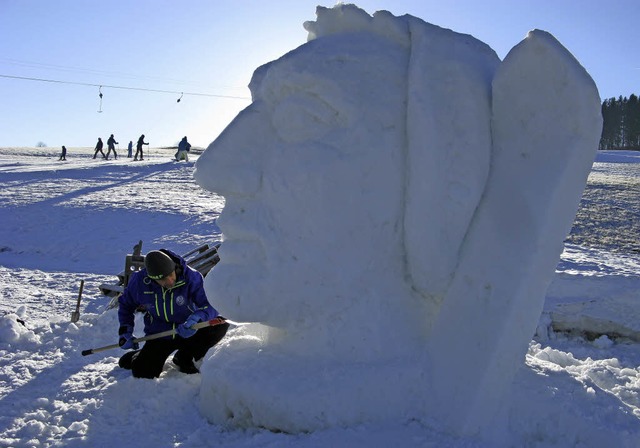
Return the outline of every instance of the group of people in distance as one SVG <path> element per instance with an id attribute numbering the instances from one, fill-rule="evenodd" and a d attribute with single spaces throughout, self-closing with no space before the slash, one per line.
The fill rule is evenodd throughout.
<path id="1" fill-rule="evenodd" d="M 110 153 L 113 152 L 113 158 L 116 159 L 118 158 L 115 145 L 120 144 L 115 139 L 112 133 L 107 141 L 108 152 L 105 155 L 103 148 L 104 144 L 101 138 L 99 138 L 94 149 L 93 159 L 97 158 L 99 152 L 104 160 L 109 160 Z M 178 150 L 174 157 L 176 161 L 184 160 L 188 162 L 189 160 L 188 154 L 191 148 L 191 144 L 187 140 L 187 136 L 183 137 L 178 146 Z M 149 143 L 144 141 L 146 135 L 142 134 L 139 138 L 136 145 L 136 150 L 133 161 L 144 160 L 143 145 L 149 145 Z M 63 144 L 59 160 L 60 161 L 66 161 L 67 149 Z M 133 143 L 131 140 L 128 145 L 128 150 L 127 157 L 131 159 L 133 150 Z"/>
<path id="2" fill-rule="evenodd" d="M 96 159 L 98 153 L 102 154 L 102 156 L 105 160 L 109 160 L 109 156 L 113 150 L 114 159 L 117 159 L 117 153 L 115 147 L 116 144 L 120 144 L 115 139 L 112 133 L 107 141 L 108 150 L 106 156 L 103 150 L 103 143 L 101 138 L 98 138 L 95 148 L 93 159 Z M 139 138 L 137 142 L 136 148 L 136 152 L 134 157 L 134 161 L 140 160 L 144 160 L 143 153 L 143 145 L 148 145 L 149 143 L 144 141 L 145 136 L 143 133 Z M 130 158 L 132 157 L 133 142 L 131 140 L 128 145 L 128 153 L 127 157 Z M 140 156 L 138 160 L 138 155 Z"/>

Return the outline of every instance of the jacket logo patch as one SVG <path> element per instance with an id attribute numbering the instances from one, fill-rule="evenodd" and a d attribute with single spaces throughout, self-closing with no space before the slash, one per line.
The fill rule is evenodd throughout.
<path id="1" fill-rule="evenodd" d="M 177 305 L 182 306 L 186 303 L 185 299 L 182 295 L 178 295 L 175 300 Z"/>

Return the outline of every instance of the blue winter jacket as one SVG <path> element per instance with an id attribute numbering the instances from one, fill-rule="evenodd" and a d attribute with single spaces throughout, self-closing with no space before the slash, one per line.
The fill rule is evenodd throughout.
<path id="1" fill-rule="evenodd" d="M 134 312 L 139 311 L 144 312 L 144 331 L 147 335 L 174 329 L 188 318 L 192 313 L 197 313 L 202 321 L 214 319 L 219 313 L 208 301 L 203 286 L 203 278 L 201 274 L 187 265 L 184 259 L 169 250 L 160 249 L 171 257 L 176 264 L 177 279 L 175 285 L 169 289 L 163 288 L 156 282 L 148 277 L 146 268 L 132 274 L 123 294 L 119 297 L 119 307 L 118 314 L 120 325 L 134 326 Z"/>

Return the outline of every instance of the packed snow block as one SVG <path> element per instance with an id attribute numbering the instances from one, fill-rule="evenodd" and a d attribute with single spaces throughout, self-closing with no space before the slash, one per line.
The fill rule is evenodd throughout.
<path id="1" fill-rule="evenodd" d="M 535 30 L 511 50 L 499 68 L 493 81 L 493 109 L 491 122 L 493 141 L 492 164 L 484 195 L 462 249 L 454 280 L 448 291 L 428 345 L 428 351 L 433 361 L 432 381 L 440 407 L 437 413 L 449 426 L 470 435 L 490 427 L 506 399 L 507 388 L 522 360 L 543 308 L 545 293 L 563 248 L 563 241 L 570 230 L 597 148 L 602 126 L 599 95 L 592 79 L 568 51 L 549 33 Z"/>
<path id="2" fill-rule="evenodd" d="M 370 16 L 355 6 L 341 4 L 331 8 L 318 7 L 317 22 L 307 24 L 309 42 L 256 70 L 250 84 L 253 100 L 197 160 L 195 178 L 201 186 L 226 197 L 218 223 L 224 235 L 219 264 L 205 280 L 206 293 L 221 314 L 235 320 L 255 323 L 229 334 L 204 363 L 200 399 L 201 412 L 214 423 L 296 432 L 369 422 L 419 420 L 427 424 L 435 422 L 452 433 L 494 439 L 492 429 L 500 427 L 513 377 L 522 362 L 540 314 L 545 292 L 572 221 L 597 147 L 601 124 L 599 98 L 592 80 L 566 49 L 546 33 L 534 31 L 501 62 L 490 48 L 473 37 L 437 27 L 410 16 L 394 17 L 385 11 Z"/>

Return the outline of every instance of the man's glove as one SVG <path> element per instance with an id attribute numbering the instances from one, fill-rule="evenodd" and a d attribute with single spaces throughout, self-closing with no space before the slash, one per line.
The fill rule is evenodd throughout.
<path id="1" fill-rule="evenodd" d="M 201 317 L 198 314 L 194 313 L 182 324 L 178 326 L 176 330 L 179 336 L 183 338 L 188 338 L 194 335 L 197 330 L 190 328 L 195 324 L 201 321 Z"/>
<path id="2" fill-rule="evenodd" d="M 118 344 L 122 349 L 129 350 L 131 349 L 136 350 L 139 348 L 139 343 L 134 342 L 135 337 L 133 335 L 133 327 L 128 325 L 124 325 L 119 327 L 119 340 Z"/>

